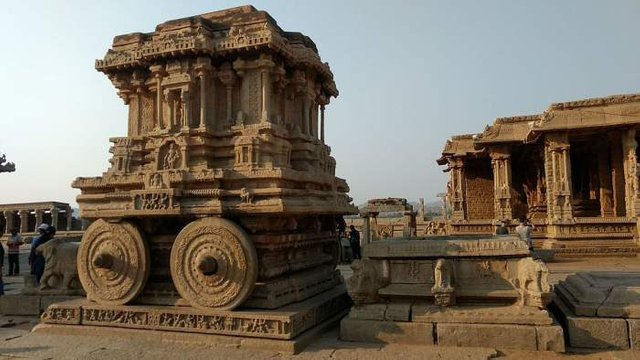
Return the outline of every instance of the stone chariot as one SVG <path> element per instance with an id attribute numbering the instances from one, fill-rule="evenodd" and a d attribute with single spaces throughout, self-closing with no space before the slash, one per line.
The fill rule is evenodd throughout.
<path id="1" fill-rule="evenodd" d="M 84 235 L 78 253 L 78 275 L 89 299 L 101 305 L 118 306 L 132 303 L 159 305 L 189 305 L 195 308 L 230 310 L 242 307 L 273 309 L 314 296 L 342 282 L 335 268 L 338 258 L 335 228 L 336 217 L 358 212 L 349 202 L 347 182 L 335 176 L 335 161 L 324 141 L 324 107 L 338 94 L 329 65 L 321 61 L 314 43 L 303 34 L 283 31 L 267 13 L 247 6 L 161 23 L 153 33 L 135 33 L 117 36 L 103 60 L 96 60 L 96 69 L 108 76 L 129 108 L 127 137 L 112 138 L 110 168 L 101 177 L 77 178 L 72 185 L 82 191 L 77 199 L 83 218 L 92 221 Z"/>

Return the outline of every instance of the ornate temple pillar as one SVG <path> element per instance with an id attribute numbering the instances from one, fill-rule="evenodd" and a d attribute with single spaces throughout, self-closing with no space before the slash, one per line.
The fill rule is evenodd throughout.
<path id="1" fill-rule="evenodd" d="M 66 210 L 66 217 L 67 221 L 66 228 L 67 231 L 71 231 L 72 228 L 73 212 L 70 206 Z"/>
<path id="2" fill-rule="evenodd" d="M 29 214 L 29 210 L 19 210 L 20 226 L 20 231 L 21 233 L 25 233 L 29 231 L 28 226 L 29 222 L 28 220 Z"/>
<path id="3" fill-rule="evenodd" d="M 206 130 L 207 126 L 208 110 L 209 104 L 207 100 L 210 95 L 213 100 L 211 104 L 215 105 L 215 85 L 211 86 L 211 92 L 208 94 L 207 82 L 209 81 L 209 77 L 212 72 L 211 59 L 207 57 L 198 57 L 195 67 L 199 80 L 200 90 L 200 102 L 199 129 Z M 215 109 L 213 113 L 215 117 Z"/>
<path id="4" fill-rule="evenodd" d="M 260 122 L 270 122 L 271 104 L 271 97 L 272 87 L 271 70 L 275 67 L 275 63 L 268 58 L 260 56 L 261 58 L 258 62 L 260 67 L 261 103 L 261 115 Z"/>
<path id="5" fill-rule="evenodd" d="M 369 219 L 370 227 L 370 241 L 378 240 L 378 224 L 377 219 L 378 213 L 370 213 Z"/>
<path id="6" fill-rule="evenodd" d="M 53 207 L 50 209 L 52 221 L 51 222 L 51 226 L 54 226 L 58 231 L 58 222 L 59 210 L 55 207 Z"/>
<path id="7" fill-rule="evenodd" d="M 602 217 L 614 217 L 613 204 L 613 192 L 611 178 L 611 170 L 609 162 L 609 149 L 606 143 L 601 145 L 598 154 L 598 170 L 599 186 L 600 212 Z"/>
<path id="8" fill-rule="evenodd" d="M 163 92 L 164 96 L 164 101 L 167 103 L 168 107 L 168 128 L 171 129 L 176 125 L 176 115 L 175 108 L 176 106 L 175 101 L 174 94 L 171 90 L 167 89 L 166 88 Z"/>
<path id="9" fill-rule="evenodd" d="M 404 220 L 403 237 L 407 238 L 408 237 L 412 237 L 416 236 L 416 213 L 412 211 L 408 210 L 410 211 L 405 211 L 403 214 Z M 393 238 L 393 233 L 392 236 Z"/>
<path id="10" fill-rule="evenodd" d="M 570 160 L 570 145 L 567 133 L 552 133 L 545 136 L 545 161 L 547 189 L 548 216 L 550 223 L 557 222 L 569 222 L 573 220 L 572 207 L 571 165 Z"/>
<path id="11" fill-rule="evenodd" d="M 322 143 L 325 143 L 325 104 L 321 104 L 320 107 L 320 133 L 321 137 L 320 139 Z"/>
<path id="12" fill-rule="evenodd" d="M 450 183 L 451 189 L 450 189 L 452 208 L 452 215 L 451 219 L 455 221 L 464 220 L 466 219 L 465 211 L 464 192 L 464 173 L 463 169 L 464 165 L 462 158 L 454 158 L 449 160 L 450 176 Z"/>
<path id="13" fill-rule="evenodd" d="M 186 131 L 190 130 L 192 116 L 190 98 L 190 92 L 188 88 L 182 88 L 181 90 L 180 97 L 182 109 L 182 125 L 181 130 Z"/>
<path id="14" fill-rule="evenodd" d="M 610 140 L 610 152 L 612 181 L 613 185 L 614 212 L 614 216 L 618 217 L 625 216 L 626 201 L 625 200 L 625 160 L 623 157 L 622 134 L 618 132 L 611 133 L 608 133 Z"/>
<path id="15" fill-rule="evenodd" d="M 37 232 L 37 227 L 41 224 L 43 223 L 44 211 L 45 210 L 40 209 L 36 209 L 35 212 L 35 227 L 32 231 Z"/>
<path id="16" fill-rule="evenodd" d="M 638 144 L 636 140 L 636 129 L 630 129 L 622 134 L 622 143 L 624 167 L 625 193 L 626 217 L 633 217 L 637 216 L 637 211 L 635 205 L 637 198 L 638 185 L 637 162 L 636 150 Z"/>
<path id="17" fill-rule="evenodd" d="M 9 234 L 10 234 L 11 231 L 14 225 L 14 212 L 10 210 L 5 210 L 3 213 L 5 220 L 5 229 L 4 233 Z"/>
<path id="18" fill-rule="evenodd" d="M 164 73 L 164 67 L 161 65 L 152 65 L 150 68 L 152 75 L 156 80 L 156 120 L 154 126 L 154 130 L 159 130 L 162 128 L 163 114 L 163 108 L 162 106 L 163 102 L 162 80 Z"/>
<path id="19" fill-rule="evenodd" d="M 224 63 L 221 67 L 217 74 L 220 81 L 225 85 L 226 93 L 226 122 L 229 124 L 233 124 L 233 90 L 234 86 L 237 82 L 237 77 L 234 71 L 229 63 Z"/>
<path id="20" fill-rule="evenodd" d="M 513 218 L 511 202 L 511 166 L 509 149 L 505 147 L 498 147 L 490 149 L 491 162 L 493 171 L 494 187 L 494 219 L 499 220 L 510 220 Z"/>

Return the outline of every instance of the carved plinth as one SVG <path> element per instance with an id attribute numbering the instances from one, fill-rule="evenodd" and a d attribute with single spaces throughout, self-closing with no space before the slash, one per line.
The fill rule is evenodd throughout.
<path id="1" fill-rule="evenodd" d="M 233 336 L 239 339 L 259 338 L 263 339 L 282 340 L 294 343 L 305 333 L 311 332 L 315 328 L 321 327 L 328 322 L 335 322 L 344 315 L 351 303 L 343 286 L 334 288 L 301 302 L 283 307 L 277 310 L 261 310 L 242 308 L 232 311 L 166 306 L 104 306 L 85 300 L 79 300 L 52 304 L 41 316 L 42 323 L 56 326 L 47 330 L 64 334 L 68 326 L 93 327 L 108 329 L 120 328 L 133 329 L 140 331 L 165 331 L 189 334 L 201 334 Z M 262 346 L 271 347 L 271 343 L 265 342 Z"/>
<path id="2" fill-rule="evenodd" d="M 486 338 L 483 346 L 540 350 L 564 351 L 562 328 L 554 322 L 544 307 L 553 299 L 546 266 L 542 261 L 533 259 L 526 243 L 516 236 L 505 235 L 494 237 L 429 237 L 422 239 L 395 239 L 373 242 L 363 248 L 364 259 L 353 263 L 354 273 L 348 281 L 348 290 L 356 305 L 341 323 L 342 338 L 346 340 L 465 346 L 481 346 L 482 340 Z M 455 334 L 466 333 L 468 338 L 461 339 Z"/>

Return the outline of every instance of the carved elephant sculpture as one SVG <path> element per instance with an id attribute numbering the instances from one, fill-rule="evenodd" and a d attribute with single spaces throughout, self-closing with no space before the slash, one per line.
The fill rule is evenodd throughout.
<path id="1" fill-rule="evenodd" d="M 45 267 L 43 275 L 40 282 L 40 289 L 45 290 L 51 288 L 49 281 L 51 277 L 58 278 L 59 289 L 72 289 L 71 284 L 74 279 L 78 280 L 77 261 L 77 255 L 79 246 L 79 242 L 70 242 L 60 239 L 53 239 L 40 246 L 36 249 L 36 252 L 42 254 L 45 259 Z"/>
<path id="2" fill-rule="evenodd" d="M 383 275 L 382 261 L 366 259 L 353 260 L 351 267 L 353 271 L 353 275 L 347 280 L 347 285 L 348 293 L 356 305 L 380 302 L 381 300 L 378 294 L 378 290 L 389 284 L 389 279 Z"/>

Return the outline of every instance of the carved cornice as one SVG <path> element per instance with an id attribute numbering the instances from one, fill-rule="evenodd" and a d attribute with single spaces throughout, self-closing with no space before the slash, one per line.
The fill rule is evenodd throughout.
<path id="1" fill-rule="evenodd" d="M 580 107 L 603 106 L 608 105 L 620 104 L 632 102 L 640 102 L 640 94 L 623 94 L 621 95 L 614 95 L 606 97 L 594 98 L 559 103 L 555 103 L 550 106 L 548 110 L 566 110 L 575 108 Z"/>

